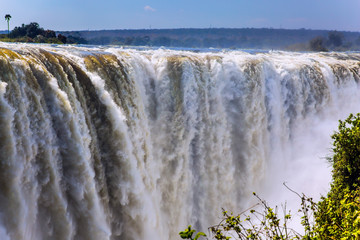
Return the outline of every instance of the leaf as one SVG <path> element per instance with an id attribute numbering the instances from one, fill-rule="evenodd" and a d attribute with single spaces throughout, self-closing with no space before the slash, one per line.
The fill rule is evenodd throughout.
<path id="1" fill-rule="evenodd" d="M 202 232 L 198 232 L 195 237 L 194 240 L 196 240 L 201 236 L 207 237 L 206 236 L 206 234 Z"/>
<path id="2" fill-rule="evenodd" d="M 183 231 L 179 233 L 180 237 L 183 239 L 188 239 L 188 233 Z"/>

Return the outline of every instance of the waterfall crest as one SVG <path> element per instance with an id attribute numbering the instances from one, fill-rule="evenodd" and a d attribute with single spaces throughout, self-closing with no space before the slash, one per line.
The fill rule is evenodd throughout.
<path id="1" fill-rule="evenodd" d="M 257 191 L 272 199 L 281 196 L 281 183 L 286 180 L 302 191 L 316 194 L 327 189 L 330 170 L 324 158 L 330 154 L 331 142 L 330 136 L 336 128 L 338 119 L 344 118 L 351 112 L 360 112 L 360 53 L 297 53 L 275 52 L 253 54 L 237 51 L 210 53 L 164 50 L 140 50 L 105 47 L 97 48 L 19 44 L 2 44 L 0 52 L 0 238 L 13 240 L 72 239 L 80 240 L 127 239 L 178 239 L 177 233 L 191 223 L 201 231 L 218 222 L 222 207 L 238 213 L 249 206 L 252 192 Z"/>

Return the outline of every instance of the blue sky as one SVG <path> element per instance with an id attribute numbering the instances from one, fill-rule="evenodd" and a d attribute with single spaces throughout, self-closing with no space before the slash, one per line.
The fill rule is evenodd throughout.
<path id="1" fill-rule="evenodd" d="M 89 30 L 112 29 L 137 29 L 160 28 L 190 28 L 226 27 L 235 28 L 252 27 L 259 28 L 264 27 L 294 29 L 300 28 L 355 31 L 360 31 L 360 0 L 166 0 L 104 0 L 100 1 L 90 0 L 0 0 L 0 15 L 10 14 L 12 18 L 10 24 L 10 29 L 23 23 L 38 22 L 44 29 L 63 30 Z M 6 29 L 7 25 L 3 16 L 0 22 L 0 29 Z"/>

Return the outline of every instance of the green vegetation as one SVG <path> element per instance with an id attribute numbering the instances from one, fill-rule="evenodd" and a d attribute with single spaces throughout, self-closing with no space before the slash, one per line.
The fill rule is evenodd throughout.
<path id="1" fill-rule="evenodd" d="M 345 121 L 340 121 L 338 132 L 332 135 L 334 142 L 333 155 L 329 160 L 333 165 L 331 189 L 327 195 L 323 197 L 317 204 L 312 199 L 294 192 L 301 198 L 301 207 L 299 211 L 301 214 L 301 224 L 303 227 L 303 233 L 301 234 L 288 227 L 288 222 L 294 217 L 284 208 L 281 216 L 276 208 L 272 208 L 255 194 L 263 210 L 259 212 L 256 207 L 237 215 L 230 214 L 226 211 L 223 211 L 223 219 L 218 225 L 208 228 L 212 234 L 211 239 L 222 239 L 227 240 L 233 237 L 236 239 L 251 239 L 255 240 L 264 239 L 289 240 L 296 239 L 313 240 L 334 239 L 332 240 L 360 239 L 360 114 L 354 115 L 351 114 Z M 179 232 L 182 239 L 190 239 L 195 232 L 189 225 L 187 232 L 192 231 L 187 235 L 183 232 Z M 205 236 L 200 231 L 196 236 Z"/>
<path id="2" fill-rule="evenodd" d="M 193 234 L 197 231 L 192 229 L 191 225 L 189 225 L 188 228 L 183 231 L 182 230 L 179 234 L 182 239 L 185 239 L 196 240 L 201 236 L 207 237 L 206 236 L 206 234 L 202 232 L 198 232 L 193 239 Z"/>
<path id="3" fill-rule="evenodd" d="M 350 42 L 349 41 L 345 42 L 345 38 L 343 33 L 336 31 L 330 31 L 329 33 L 328 31 L 328 36 L 326 40 L 323 36 L 318 36 L 314 38 L 309 41 L 309 49 L 307 50 L 314 51 L 330 51 L 328 50 L 335 51 L 344 51 L 352 49 L 352 45 L 358 45 L 358 40 L 360 40 L 360 36 L 356 41 L 355 39 L 354 43 Z"/>
<path id="4" fill-rule="evenodd" d="M 237 29 L 227 28 L 214 28 L 194 29 L 190 28 L 174 29 L 150 29 L 128 30 L 111 30 L 89 31 L 67 31 L 57 32 L 40 28 L 38 23 L 33 22 L 29 24 L 16 27 L 6 36 L 5 34 L 0 35 L 0 41 L 19 42 L 82 44 L 134 46 L 141 46 L 193 48 L 217 48 L 240 49 L 252 49 L 300 51 L 360 51 L 360 32 L 348 32 L 317 30 L 299 29 L 293 30 L 289 29 L 255 28 L 241 28 Z M 8 34 L 9 32 L 9 20 L 8 22 Z"/>
<path id="5" fill-rule="evenodd" d="M 52 30 L 45 30 L 38 25 L 40 24 L 33 22 L 29 24 L 22 24 L 21 26 L 15 27 L 12 31 L 7 34 L 9 35 L 1 34 L 0 37 L 0 41 L 9 42 L 17 42 L 40 43 L 49 43 L 62 44 L 67 43 L 71 44 L 82 43 L 86 43 L 86 40 L 81 38 L 72 36 L 66 37 L 61 34 L 56 34 L 56 32 Z M 9 23 L 11 17 L 8 13 L 5 17 Z"/>
<path id="6" fill-rule="evenodd" d="M 324 40 L 323 46 L 328 50 L 342 51 L 345 50 L 360 50 L 360 33 L 356 32 L 341 32 L 321 30 L 295 29 L 297 30 L 283 29 L 259 28 L 240 28 L 236 29 L 228 28 L 211 28 L 195 29 L 183 28 L 181 29 L 150 29 L 128 30 L 112 30 L 90 31 L 80 31 L 60 32 L 66 36 L 74 36 L 81 37 L 87 40 L 89 44 L 103 45 L 107 44 L 137 46 L 152 46 L 200 48 L 211 48 L 248 49 L 248 48 L 257 49 L 271 49 L 297 51 L 306 51 L 317 50 L 311 48 L 309 44 L 310 40 L 321 36 Z M 338 34 L 342 35 L 341 40 L 341 44 L 336 43 Z M 335 32 L 335 39 L 330 35 Z"/>
<path id="7" fill-rule="evenodd" d="M 315 213 L 315 219 L 316 221 L 315 230 L 319 236 L 323 236 L 329 239 L 360 239 L 360 114 L 354 115 L 351 114 L 345 121 L 340 121 L 338 132 L 333 135 L 334 143 L 334 153 L 333 157 L 329 159 L 333 166 L 333 179 L 330 190 L 327 196 L 323 198 L 317 205 L 318 209 Z"/>
<path id="8" fill-rule="evenodd" d="M 11 15 L 10 14 L 6 14 L 5 17 L 6 22 L 7 20 L 8 26 L 8 37 L 10 33 L 9 26 L 9 22 L 11 18 Z"/>
<path id="9" fill-rule="evenodd" d="M 328 50 L 325 46 L 325 41 L 324 37 L 319 36 L 314 38 L 309 41 L 309 50 L 312 51 L 328 51 Z"/>
<path id="10" fill-rule="evenodd" d="M 333 166 L 333 182 L 331 192 L 341 197 L 344 190 L 354 191 L 360 187 L 360 113 L 355 116 L 351 114 L 345 121 L 339 121 L 339 131 L 331 137 L 334 139 L 334 156 L 329 159 Z"/>

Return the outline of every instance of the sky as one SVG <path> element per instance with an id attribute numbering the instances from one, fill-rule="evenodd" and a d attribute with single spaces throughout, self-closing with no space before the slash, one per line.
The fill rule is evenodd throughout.
<path id="1" fill-rule="evenodd" d="M 0 12 L 3 16 L 3 21 L 0 21 L 0 29 L 7 29 L 7 24 L 4 18 L 5 14 L 10 14 L 12 17 L 10 21 L 10 30 L 23 23 L 38 22 L 41 27 L 58 31 L 75 30 L 131 29 L 193 28 L 263 28 L 300 29 L 298 28 L 351 31 L 360 31 L 360 0 L 96 0 L 0 0 Z"/>

